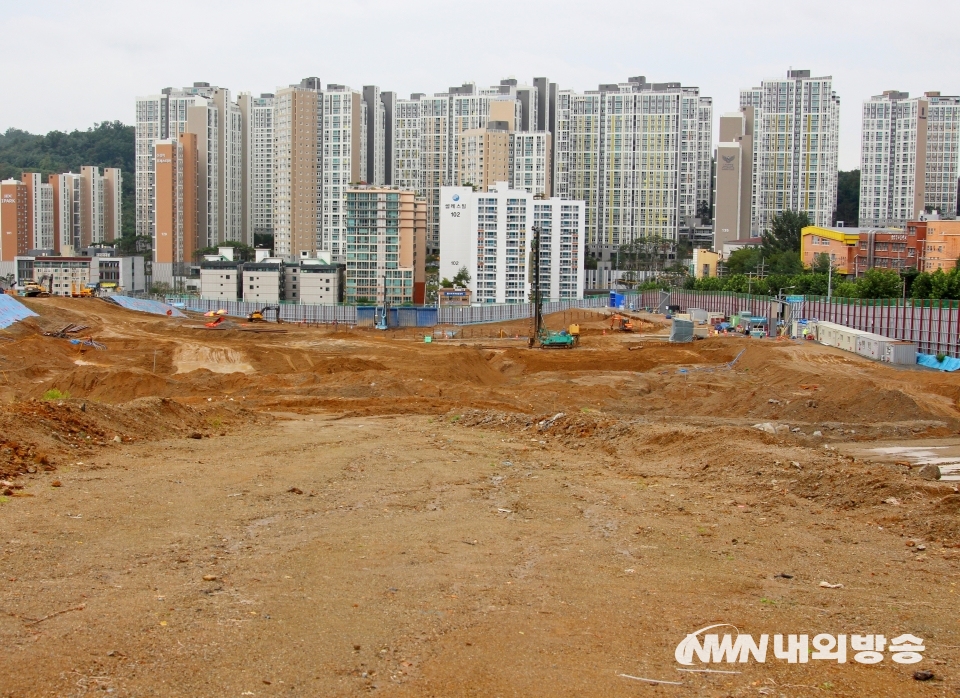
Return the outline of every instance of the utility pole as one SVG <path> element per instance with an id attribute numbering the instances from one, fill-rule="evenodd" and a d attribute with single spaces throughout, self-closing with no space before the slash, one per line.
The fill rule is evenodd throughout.
<path id="1" fill-rule="evenodd" d="M 833 264 L 832 259 L 828 269 L 828 288 L 827 297 L 828 301 L 831 297 L 832 289 L 832 272 Z"/>

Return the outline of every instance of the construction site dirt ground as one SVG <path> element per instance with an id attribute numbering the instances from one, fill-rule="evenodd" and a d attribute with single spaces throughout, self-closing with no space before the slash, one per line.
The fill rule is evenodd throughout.
<path id="1" fill-rule="evenodd" d="M 202 329 L 203 318 L 178 320 L 122 310 L 100 299 L 25 300 L 39 315 L 0 332 L 0 696 L 955 696 L 960 689 L 959 482 L 920 479 L 915 455 L 957 446 L 960 376 L 879 364 L 811 343 L 718 337 L 683 345 L 665 343 L 663 322 L 643 324 L 644 334 L 613 334 L 603 314 L 581 311 L 547 319 L 552 327 L 579 320 L 584 336 L 575 350 L 526 349 L 524 321 L 477 328 L 425 345 L 417 330 L 389 331 L 268 325 L 281 333 Z M 765 661 L 681 665 L 674 651 L 687 634 L 721 622 L 771 643 Z M 881 634 L 888 640 L 906 633 L 923 639 L 925 650 L 917 664 L 855 662 L 851 635 Z M 847 661 L 813 658 L 796 664 L 773 656 L 773 635 L 846 635 Z M 40 334 L 70 323 L 107 348 L 99 350 Z"/>

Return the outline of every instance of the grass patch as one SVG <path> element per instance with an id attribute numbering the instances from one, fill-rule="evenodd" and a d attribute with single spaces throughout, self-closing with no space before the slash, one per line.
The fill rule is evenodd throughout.
<path id="1" fill-rule="evenodd" d="M 65 391 L 61 391 L 57 389 L 50 389 L 43 394 L 42 399 L 47 401 L 65 399 L 71 398 L 69 392 Z"/>

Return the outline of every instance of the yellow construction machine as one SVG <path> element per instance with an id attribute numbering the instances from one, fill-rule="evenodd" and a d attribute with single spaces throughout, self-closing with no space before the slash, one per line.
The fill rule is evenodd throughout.
<path id="1" fill-rule="evenodd" d="M 280 314 L 280 305 L 276 306 L 269 306 L 265 307 L 260 310 L 256 310 L 250 313 L 247 317 L 247 321 L 252 323 L 255 322 L 267 322 L 265 317 L 266 313 L 273 311 L 275 314 L 276 323 L 281 323 Z"/>

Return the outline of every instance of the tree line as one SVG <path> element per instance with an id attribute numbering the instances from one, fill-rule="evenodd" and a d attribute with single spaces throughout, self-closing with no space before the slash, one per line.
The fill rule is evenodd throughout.
<path id="1" fill-rule="evenodd" d="M 874 268 L 857 278 L 848 279 L 830 270 L 831 261 L 827 254 L 817 255 L 812 266 L 806 268 L 800 257 L 801 229 L 811 224 L 805 213 L 787 211 L 773 218 L 769 230 L 763 234 L 761 246 L 742 248 L 730 254 L 724 265 L 724 276 L 697 279 L 687 275 L 664 277 L 637 285 L 638 290 L 666 289 L 680 287 L 687 290 L 714 292 L 723 291 L 761 295 L 804 295 L 870 299 L 887 299 L 896 298 L 960 300 L 960 272 L 956 268 L 946 271 L 923 272 L 910 268 L 901 270 Z"/>

